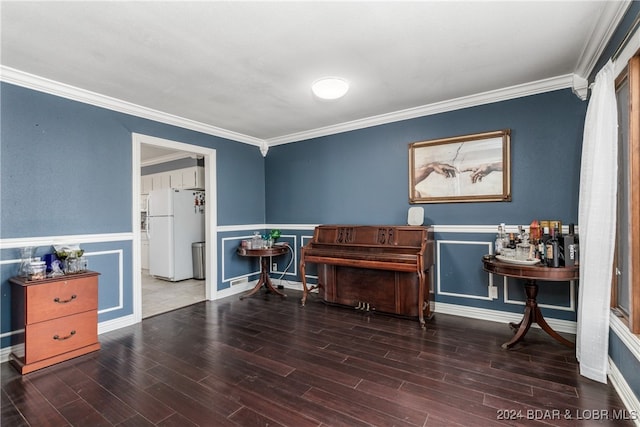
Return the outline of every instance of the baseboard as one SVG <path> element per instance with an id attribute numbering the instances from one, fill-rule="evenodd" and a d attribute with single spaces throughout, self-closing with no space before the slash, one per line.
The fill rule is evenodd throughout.
<path id="1" fill-rule="evenodd" d="M 98 325 L 98 335 L 112 331 L 129 326 L 131 326 L 137 323 L 135 319 L 134 315 L 128 315 L 112 320 L 100 322 Z"/>
<path id="2" fill-rule="evenodd" d="M 435 313 L 449 314 L 464 317 L 502 323 L 519 322 L 522 318 L 522 313 L 515 313 L 458 305 L 439 302 L 435 302 Z M 544 318 L 551 328 L 559 332 L 575 334 L 577 329 L 576 322 L 558 319 L 548 318 Z M 536 324 L 533 324 L 532 327 L 540 327 Z"/>
<path id="3" fill-rule="evenodd" d="M 640 426 L 640 402 L 621 373 L 617 368 L 613 361 L 609 357 L 609 368 L 608 377 L 624 404 L 627 412 L 628 419 L 632 420 L 636 426 Z"/>
<path id="4" fill-rule="evenodd" d="M 231 286 L 225 289 L 217 291 L 215 300 L 217 300 L 236 295 L 246 292 L 253 288 L 257 284 L 257 280 L 252 280 L 254 281 L 250 281 L 240 284 Z"/>

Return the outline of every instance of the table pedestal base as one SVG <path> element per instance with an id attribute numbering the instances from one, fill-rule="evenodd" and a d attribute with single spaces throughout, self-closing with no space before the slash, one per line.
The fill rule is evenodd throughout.
<path id="1" fill-rule="evenodd" d="M 272 285 L 268 271 L 268 257 L 260 257 L 261 261 L 261 271 L 259 279 L 257 283 L 253 289 L 240 297 L 240 300 L 251 296 L 258 292 L 263 285 L 266 287 L 267 291 L 275 294 L 285 298 L 286 296 L 285 294 L 279 291 Z"/>
<path id="2" fill-rule="evenodd" d="M 527 296 L 526 308 L 522 320 L 518 323 L 510 323 L 509 326 L 515 330 L 515 335 L 511 340 L 501 345 L 504 350 L 512 347 L 517 343 L 522 340 L 528 331 L 532 323 L 536 323 L 547 333 L 558 341 L 567 346 L 573 348 L 575 344 L 561 336 L 548 325 L 543 316 L 537 304 L 536 298 L 538 291 L 538 286 L 535 280 L 527 279 L 525 289 Z"/>

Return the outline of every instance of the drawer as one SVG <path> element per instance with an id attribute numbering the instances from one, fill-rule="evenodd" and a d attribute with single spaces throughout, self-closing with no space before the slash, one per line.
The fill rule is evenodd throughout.
<path id="1" fill-rule="evenodd" d="M 25 364 L 31 363 L 71 351 L 97 342 L 97 311 L 93 310 L 86 312 L 30 325 L 25 328 Z"/>
<path id="2" fill-rule="evenodd" d="M 27 325 L 60 317 L 82 312 L 97 308 L 97 291 L 98 281 L 96 276 L 92 277 L 72 278 L 65 278 L 54 282 L 39 284 L 33 284 L 26 287 L 26 323 Z"/>

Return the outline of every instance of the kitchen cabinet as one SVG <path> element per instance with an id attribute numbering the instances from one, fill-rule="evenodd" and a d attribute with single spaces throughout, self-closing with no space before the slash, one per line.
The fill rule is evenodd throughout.
<path id="1" fill-rule="evenodd" d="M 177 169 L 179 170 L 170 171 L 168 172 L 170 185 L 170 188 L 179 189 L 185 188 L 183 186 L 183 174 L 182 169 Z"/>
<path id="2" fill-rule="evenodd" d="M 191 189 L 204 190 L 205 186 L 204 173 L 204 167 L 195 166 L 190 168 L 182 169 L 182 182 L 183 188 L 187 189 Z"/>
<path id="3" fill-rule="evenodd" d="M 152 182 L 152 176 L 150 175 L 143 175 L 145 176 L 141 176 L 141 194 L 147 194 L 153 189 Z"/>
<path id="4" fill-rule="evenodd" d="M 150 175 L 152 180 L 152 190 L 171 188 L 171 182 L 169 173 L 159 173 Z"/>
<path id="5" fill-rule="evenodd" d="M 12 335 L 12 352 L 10 356 L 10 362 L 22 375 L 100 349 L 97 336 L 98 280 L 99 273 L 88 271 L 81 273 L 31 281 L 24 277 L 16 277 L 10 278 L 12 301 L 12 330 L 19 332 Z"/>
<path id="6" fill-rule="evenodd" d="M 182 189 L 204 190 L 205 186 L 204 167 L 198 166 L 193 167 L 178 169 L 171 171 L 141 176 L 141 194 L 148 194 L 150 191 L 169 188 Z"/>

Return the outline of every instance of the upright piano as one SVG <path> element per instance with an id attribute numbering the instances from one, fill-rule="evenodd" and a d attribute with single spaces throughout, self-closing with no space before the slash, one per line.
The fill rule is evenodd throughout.
<path id="1" fill-rule="evenodd" d="M 376 226 L 354 225 L 321 225 L 315 228 L 313 239 L 302 248 L 300 266 L 303 288 L 302 303 L 304 307 L 309 292 L 317 289 L 320 297 L 328 303 L 408 317 L 418 318 L 421 327 L 425 328 L 425 318 L 429 319 L 432 315 L 433 294 L 430 284 L 430 270 L 434 262 L 434 244 L 432 228 L 421 226 L 405 226 L 383 225 Z M 306 284 L 306 266 L 309 262 L 317 264 L 318 284 L 310 287 Z"/>

